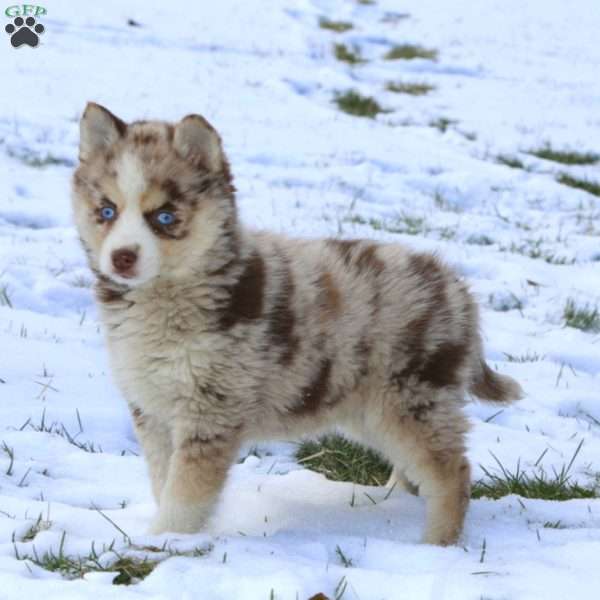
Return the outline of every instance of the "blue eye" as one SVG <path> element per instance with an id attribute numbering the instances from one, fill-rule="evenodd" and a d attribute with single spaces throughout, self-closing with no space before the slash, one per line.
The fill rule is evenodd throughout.
<path id="1" fill-rule="evenodd" d="M 103 206 L 100 212 L 100 214 L 102 219 L 106 221 L 109 221 L 114 219 L 116 215 L 116 211 L 113 207 L 107 206 Z"/>
<path id="2" fill-rule="evenodd" d="M 156 221 L 161 225 L 166 226 L 170 225 L 174 222 L 175 218 L 171 212 L 165 211 L 160 211 L 156 217 Z"/>

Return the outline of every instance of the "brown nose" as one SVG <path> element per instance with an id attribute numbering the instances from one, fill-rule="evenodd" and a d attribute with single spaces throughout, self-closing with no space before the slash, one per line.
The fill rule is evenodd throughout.
<path id="1" fill-rule="evenodd" d="M 124 275 L 131 271 L 137 260 L 137 253 L 130 249 L 123 248 L 112 252 L 112 262 L 116 271 L 120 274 Z"/>

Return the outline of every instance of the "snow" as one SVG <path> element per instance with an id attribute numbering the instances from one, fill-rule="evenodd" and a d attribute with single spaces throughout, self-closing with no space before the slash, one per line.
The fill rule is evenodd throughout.
<path id="1" fill-rule="evenodd" d="M 542 501 L 509 497 L 471 502 L 461 547 L 435 548 L 418 544 L 424 520 L 423 501 L 394 491 L 330 482 L 294 463 L 294 440 L 263 447 L 233 467 L 221 501 L 206 533 L 152 538 L 145 533 L 153 508 L 145 467 L 124 404 L 110 377 L 104 343 L 90 289 L 91 276 L 70 219 L 69 180 L 77 156 L 78 118 L 87 99 L 102 103 L 126 120 L 154 117 L 175 120 L 193 111 L 205 115 L 222 134 L 234 171 L 242 219 L 250 225 L 300 236 L 363 236 L 435 251 L 467 277 L 481 303 L 487 359 L 522 383 L 528 397 L 508 409 L 470 403 L 469 455 L 476 480 L 497 467 L 491 452 L 507 467 L 533 469 L 541 453 L 547 473 L 568 463 L 583 439 L 583 445 L 571 468 L 574 482 L 597 484 L 600 456 L 600 336 L 564 326 L 562 310 L 570 297 L 580 306 L 600 304 L 600 199 L 555 181 L 560 172 L 600 182 L 599 165 L 567 167 L 525 153 L 550 141 L 554 147 L 600 152 L 599 9 L 596 0 L 579 0 L 576 9 L 561 0 L 460 0 L 445 4 L 432 0 L 378 0 L 373 6 L 338 0 L 227 0 L 181 5 L 135 1 L 79 4 L 48 0 L 41 47 L 13 49 L 5 38 L 0 101 L 0 290 L 5 289 L 12 307 L 0 300 L 0 597 L 107 598 L 305 599 L 319 592 L 348 599 L 596 598 L 600 587 L 600 500 Z M 72 581 L 17 558 L 50 550 L 83 557 L 114 542 L 116 551 L 166 559 L 145 579 L 132 587 L 112 586 L 113 573 L 93 573 Z M 389 111 L 372 120 L 345 115 L 331 102 L 335 92 L 353 88 L 375 97 Z M 381 57 L 394 44 L 408 42 L 439 49 L 439 61 L 384 61 Z M 352 68 L 334 59 L 330 46 L 337 41 L 359 46 L 368 63 Z M 429 82 L 438 89 L 420 98 L 384 91 L 389 80 Z M 355 29 L 340 35 L 317 27 L 319 16 L 351 21 Z M 519 157 L 529 170 L 511 169 L 495 162 L 500 153 Z M 444 134 L 428 124 L 441 116 L 455 121 Z M 33 541 L 20 541 L 40 516 L 44 526 Z M 417 235 L 398 233 L 410 218 L 420 223 Z M 143 550 L 166 543 L 181 556 Z M 509 362 L 506 355 L 538 357 L 535 362 Z M 55 164 L 35 167 L 34 160 L 50 156 Z M 196 546 L 208 550 L 201 556 L 188 555 Z M 541 259 L 527 256 L 532 248 L 542 251 Z M 107 550 L 101 558 L 107 565 L 115 557 Z M 337 548 L 353 563 L 345 568 Z M 130 17 L 142 26 L 127 26 Z"/>

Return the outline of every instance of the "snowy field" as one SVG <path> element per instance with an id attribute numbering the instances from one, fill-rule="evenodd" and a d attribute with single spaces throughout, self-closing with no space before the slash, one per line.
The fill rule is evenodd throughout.
<path id="1" fill-rule="evenodd" d="M 600 6 L 597 0 L 529 0 L 434 1 L 234 0 L 177 4 L 144 1 L 80 3 L 49 0 L 40 47 L 14 49 L 3 33 L 0 108 L 0 598 L 140 598 L 305 600 L 318 593 L 335 600 L 592 599 L 600 596 L 600 498 L 556 502 L 512 496 L 471 502 L 461 547 L 437 548 L 418 544 L 424 520 L 422 500 L 393 491 L 330 481 L 296 464 L 294 440 L 244 453 L 234 467 L 209 531 L 195 536 L 148 537 L 145 533 L 153 508 L 148 480 L 124 403 L 112 382 L 90 286 L 92 280 L 70 219 L 69 181 L 77 157 L 78 119 L 87 99 L 100 102 L 126 120 L 153 117 L 175 120 L 193 111 L 203 114 L 220 130 L 235 173 L 241 215 L 246 224 L 300 236 L 368 237 L 436 251 L 467 277 L 482 306 L 487 358 L 497 369 L 519 379 L 528 396 L 508 409 L 473 403 L 467 409 L 473 425 L 468 446 L 475 480 L 499 468 L 491 453 L 507 468 L 550 474 L 571 462 L 571 480 L 590 487 L 600 483 L 600 334 L 592 310 L 600 304 L 600 197 L 557 181 L 561 175 L 600 184 L 600 164 L 568 165 L 529 154 L 542 147 L 600 153 Z M 127 587 L 112 585 L 114 561 L 145 558 L 161 562 L 143 581 Z M 376 99 L 385 110 L 373 119 L 343 113 L 332 100 L 350 88 Z M 415 44 L 438 51 L 437 59 L 385 60 L 384 55 L 396 44 Z M 420 96 L 386 90 L 387 83 L 429 83 L 434 89 Z M 365 62 L 352 66 L 333 56 L 335 42 L 357 49 Z M 45 568 L 54 564 L 96 566 L 82 577 L 69 578 Z M 353 28 L 341 34 L 319 26 L 320 17 L 352 23 Z M 506 158 L 520 161 L 524 168 L 508 167 Z"/>

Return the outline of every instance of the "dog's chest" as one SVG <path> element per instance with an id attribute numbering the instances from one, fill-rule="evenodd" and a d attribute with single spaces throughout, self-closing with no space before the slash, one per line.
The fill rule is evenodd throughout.
<path id="1" fill-rule="evenodd" d="M 179 399 L 191 399 L 197 396 L 198 389 L 209 376 L 213 354 L 210 341 L 201 331 L 201 323 L 196 322 L 184 312 L 164 311 L 158 306 L 155 311 L 144 311 L 143 315 L 135 315 L 123 320 L 117 328 L 109 332 L 109 344 L 112 365 L 118 382 L 128 401 L 152 411 L 163 411 Z"/>

